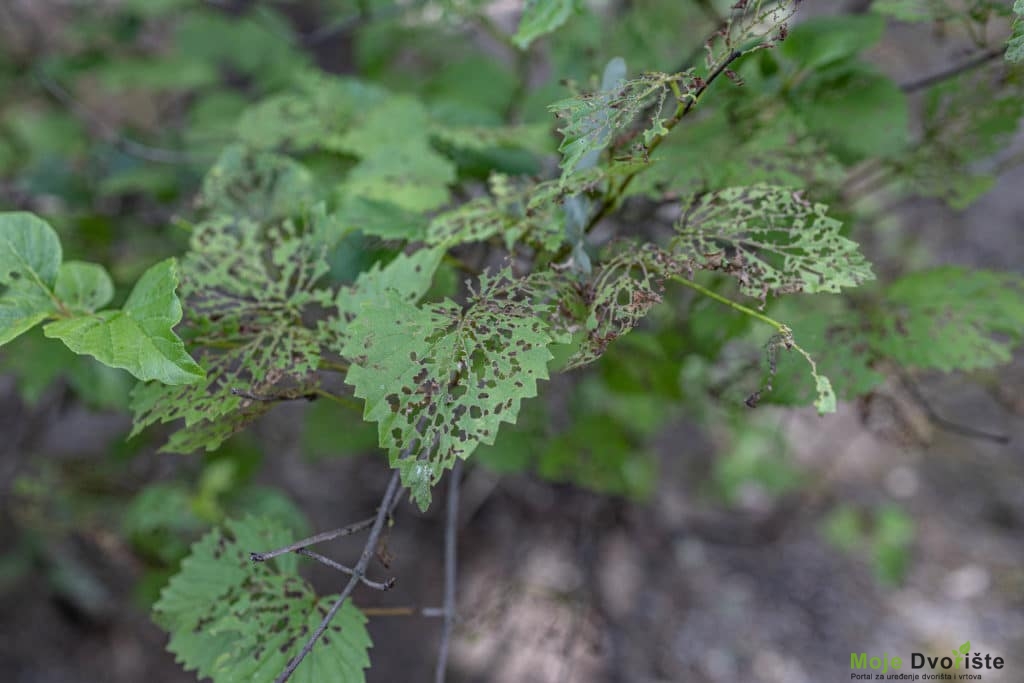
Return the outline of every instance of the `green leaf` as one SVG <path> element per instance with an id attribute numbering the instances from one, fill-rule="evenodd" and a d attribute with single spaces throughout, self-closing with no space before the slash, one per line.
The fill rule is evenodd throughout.
<path id="1" fill-rule="evenodd" d="M 870 339 L 870 343 L 875 352 L 908 368 L 933 369 L 945 371 L 990 368 L 1010 361 L 1012 348 L 1024 338 L 1024 278 L 1016 274 L 952 267 L 941 267 L 910 274 L 896 281 L 886 291 L 884 306 L 887 313 Z"/>
<path id="2" fill-rule="evenodd" d="M 191 384 L 204 378 L 204 372 L 187 353 L 181 340 L 173 333 L 172 329 L 182 318 L 182 307 L 175 292 L 178 283 L 175 260 L 169 259 L 150 267 L 138 281 L 122 309 L 104 311 L 90 315 L 59 320 L 46 325 L 43 330 L 47 337 L 60 339 L 74 352 L 94 356 L 106 365 L 125 369 L 143 381 L 156 380 L 169 385 Z"/>
<path id="3" fill-rule="evenodd" d="M 907 145 L 909 121 L 907 98 L 897 84 L 887 77 L 865 68 L 855 68 L 837 75 L 812 78 L 794 92 L 793 107 L 811 132 L 826 141 L 841 161 L 852 163 L 871 156 L 889 157 L 903 151 Z"/>
<path id="4" fill-rule="evenodd" d="M 480 443 L 493 443 L 502 422 L 515 422 L 522 399 L 536 395 L 536 381 L 548 378 L 547 364 L 553 337 L 541 315 L 545 310 L 529 301 L 528 284 L 503 274 L 482 277 L 478 292 L 464 311 L 451 301 L 418 307 L 392 293 L 386 303 L 365 306 L 348 329 L 349 340 L 341 353 L 352 361 L 346 380 L 366 402 L 364 418 L 378 422 L 380 444 L 388 451 L 392 465 L 402 471 L 403 483 L 411 489 L 418 505 L 425 510 L 430 504 L 430 488 L 458 458 L 467 458 Z"/>
<path id="5" fill-rule="evenodd" d="M 782 54 L 795 61 L 808 70 L 817 69 L 840 60 L 853 57 L 880 40 L 885 29 L 885 21 L 883 17 L 869 14 L 826 17 L 818 17 L 801 22 L 793 28 L 789 35 L 779 48 Z"/>
<path id="6" fill-rule="evenodd" d="M 317 387 L 315 374 L 323 348 L 337 341 L 338 333 L 328 328 L 302 324 L 303 311 L 321 307 L 331 313 L 333 293 L 316 286 L 329 270 L 324 255 L 335 236 L 333 220 L 318 205 L 304 222 L 286 221 L 265 228 L 252 220 L 228 216 L 204 222 L 193 228 L 190 251 L 183 260 L 183 294 L 189 302 L 187 323 L 193 348 L 206 371 L 206 381 L 182 387 L 168 387 L 157 384 L 139 385 L 133 393 L 134 435 L 150 424 L 184 419 L 186 429 L 177 432 L 163 450 L 188 453 L 197 448 L 215 449 L 222 441 L 270 409 L 274 397 L 303 397 Z M 234 391 L 272 399 L 264 400 L 243 397 Z"/>
<path id="7" fill-rule="evenodd" d="M 1013 7 L 1013 11 L 1017 15 L 1012 26 L 1012 33 L 1007 43 L 1007 48 L 1005 56 L 1006 60 L 1015 63 L 1019 63 L 1024 61 L 1024 0 L 1015 0 Z"/>
<path id="8" fill-rule="evenodd" d="M 527 0 L 517 30 L 512 39 L 519 48 L 526 50 L 534 40 L 555 30 L 563 25 L 573 13 L 580 10 L 579 0 Z"/>
<path id="9" fill-rule="evenodd" d="M 643 131 L 644 140 L 648 142 L 665 131 L 663 123 L 673 113 L 664 111 L 672 98 L 671 85 L 683 88 L 689 74 L 648 73 L 638 78 L 619 82 L 616 86 L 556 102 L 548 107 L 563 123 L 559 131 L 564 136 L 558 150 L 564 154 L 561 163 L 563 182 L 577 169 L 582 169 L 581 162 L 589 155 L 599 153 L 607 147 L 617 133 L 630 127 L 638 116 L 650 109 L 650 122 Z"/>
<path id="10" fill-rule="evenodd" d="M 212 212 L 269 221 L 296 215 L 315 202 L 313 175 L 305 167 L 288 157 L 267 152 L 253 151 L 241 145 L 231 145 L 225 149 L 204 179 L 200 196 L 200 204 Z"/>
<path id="11" fill-rule="evenodd" d="M 0 213 L 0 345 L 5 344 L 49 317 L 59 309 L 53 292 L 62 258 L 62 250 L 58 236 L 49 224 L 32 214 L 24 212 Z"/>
<path id="12" fill-rule="evenodd" d="M 444 254 L 442 248 L 419 249 L 411 255 L 401 254 L 383 268 L 378 261 L 370 270 L 363 272 L 352 287 L 339 290 L 337 304 L 339 311 L 349 320 L 354 319 L 366 306 L 385 305 L 392 295 L 396 296 L 404 302 L 412 304 L 416 302 L 429 290 L 435 272 Z"/>
<path id="13" fill-rule="evenodd" d="M 95 311 L 110 302 L 114 293 L 114 287 L 109 275 L 103 267 L 97 264 L 73 261 L 62 263 L 55 285 L 55 294 L 71 311 L 90 313 Z"/>
<path id="14" fill-rule="evenodd" d="M 971 651 L 971 645 L 970 641 L 963 643 L 959 648 L 959 654 L 963 654 L 965 655 Z"/>
<path id="15" fill-rule="evenodd" d="M 838 292 L 844 287 L 854 287 L 874 277 L 857 244 L 840 234 L 841 223 L 827 215 L 827 207 L 804 199 L 801 192 L 769 185 L 755 185 L 727 189 L 702 195 L 685 211 L 676 224 L 677 237 L 671 242 L 677 259 L 688 259 L 695 267 L 721 271 L 736 278 L 743 293 L 763 300 L 768 294 Z"/>
<path id="16" fill-rule="evenodd" d="M 225 531 L 213 530 L 192 547 L 191 555 L 183 561 L 180 572 L 167 584 L 154 608 L 154 620 L 171 635 L 168 649 L 187 670 L 194 670 L 200 678 L 210 677 L 215 683 L 271 680 L 281 673 L 335 600 L 334 596 L 317 597 L 310 585 L 298 575 L 295 556 L 284 556 L 269 562 L 253 563 L 248 553 L 279 547 L 293 540 L 288 530 L 268 520 L 250 517 L 227 523 Z M 321 681 L 352 683 L 365 681 L 364 671 L 369 665 L 368 651 L 372 644 L 365 628 L 366 617 L 347 599 L 326 632 L 290 680 L 306 683 Z"/>
<path id="17" fill-rule="evenodd" d="M 685 269 L 685 263 L 674 258 L 672 254 L 652 244 L 641 245 L 625 245 L 616 256 L 608 257 L 584 289 L 583 298 L 588 304 L 586 319 L 586 336 L 577 352 L 569 359 L 566 368 L 571 369 L 591 363 L 602 356 L 610 343 L 633 329 L 662 298 L 664 278 L 682 273 Z"/>

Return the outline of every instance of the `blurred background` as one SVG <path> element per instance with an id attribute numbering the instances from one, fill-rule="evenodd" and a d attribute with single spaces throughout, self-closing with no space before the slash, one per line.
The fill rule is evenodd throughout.
<path id="1" fill-rule="evenodd" d="M 1024 355 L 995 370 L 951 374 L 886 372 L 886 381 L 822 419 L 809 407 L 744 407 L 716 367 L 746 333 L 746 320 L 721 330 L 720 309 L 683 297 L 690 314 L 682 331 L 658 318 L 618 342 L 593 370 L 555 376 L 493 449 L 482 449 L 466 471 L 460 520 L 459 611 L 449 681 L 633 681 L 795 683 L 849 680 L 849 653 L 945 652 L 965 641 L 1008 660 L 1005 671 L 983 674 L 986 681 L 1024 680 Z M 596 0 L 525 53 L 510 43 L 522 10 L 520 2 L 344 0 L 0 0 L 0 209 L 34 211 L 58 228 L 67 257 L 102 262 L 123 291 L 154 261 L 186 250 L 189 236 L 176 222 L 191 214 L 202 177 L 228 143 L 273 140 L 278 122 L 255 106 L 312 74 L 345 74 L 422 98 L 441 121 L 481 124 L 504 121 L 549 128 L 547 157 L 510 150 L 457 157 L 456 200 L 480 194 L 489 171 L 550 174 L 558 141 L 547 105 L 569 95 L 566 79 L 587 87 L 611 57 L 624 56 L 632 73 L 691 65 L 732 3 L 673 0 Z M 375 507 L 388 476 L 373 427 L 325 402 L 283 404 L 212 453 L 161 453 L 168 431 L 154 428 L 129 440 L 131 377 L 44 342 L 38 330 L 0 350 L 0 672 L 11 682 L 194 681 L 164 650 L 166 635 L 149 621 L 149 609 L 193 541 L 224 518 L 250 512 L 278 516 L 300 535 L 361 519 Z M 936 177 L 896 180 L 838 157 L 848 178 L 833 199 L 883 280 L 926 265 L 955 264 L 1024 274 L 1024 206 L 1020 106 L 1001 101 L 996 144 L 978 147 L 951 121 L 946 128 L 958 167 L 930 160 Z M 793 24 L 825 16 L 885 16 L 885 35 L 857 56 L 903 87 L 913 139 L 927 142 L 929 82 L 957 84 L 955 110 L 970 113 L 996 105 L 985 84 L 1009 82 L 1000 53 L 1009 32 L 1008 2 L 851 2 L 804 0 Z M 405 504 L 387 542 L 399 584 L 389 593 L 356 592 L 374 640 L 369 681 L 428 681 L 436 654 L 440 621 L 388 613 L 387 608 L 438 606 L 441 601 L 443 505 L 423 513 Z M 332 277 L 346 282 L 396 246 L 357 234 L 332 264 Z M 664 205 L 637 198 L 605 232 L 657 219 Z M 888 124 L 867 112 L 834 124 L 851 133 Z M 337 161 L 321 153 L 303 159 L 322 178 L 338 174 Z M 337 590 L 337 576 L 311 566 L 309 577 L 324 592 Z M 940 5 L 971 20 L 919 21 Z M 339 557 L 362 547 L 353 539 L 330 549 Z"/>

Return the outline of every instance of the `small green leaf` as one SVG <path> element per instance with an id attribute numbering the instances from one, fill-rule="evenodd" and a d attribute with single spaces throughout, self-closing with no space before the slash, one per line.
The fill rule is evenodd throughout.
<path id="1" fill-rule="evenodd" d="M 76 312 L 93 312 L 110 302 L 113 297 L 114 287 L 109 275 L 103 267 L 97 264 L 74 261 L 62 263 L 55 285 L 55 294 L 67 307 Z"/>
<path id="2" fill-rule="evenodd" d="M 522 49 L 526 50 L 534 40 L 555 30 L 564 24 L 574 12 L 579 10 L 579 0 L 527 0 L 517 31 L 513 38 L 516 45 Z"/>
<path id="3" fill-rule="evenodd" d="M 53 291 L 62 259 L 61 245 L 57 234 L 49 224 L 32 214 L 25 212 L 0 213 L 0 345 L 5 344 L 44 320 L 56 311 L 58 307 Z"/>
<path id="4" fill-rule="evenodd" d="M 965 654 L 969 653 L 971 649 L 971 645 L 970 641 L 963 643 L 959 648 L 959 654 Z"/>
<path id="5" fill-rule="evenodd" d="M 172 258 L 148 268 L 136 284 L 123 309 L 103 311 L 95 314 L 59 320 L 46 325 L 43 330 L 47 337 L 61 339 L 75 353 L 92 355 L 105 364 L 127 370 L 141 380 L 155 380 L 172 385 L 193 383 L 203 378 L 205 373 L 187 353 L 181 340 L 173 333 L 172 329 L 182 318 L 182 308 L 175 291 L 177 284 L 176 264 Z"/>
<path id="6" fill-rule="evenodd" d="M 837 400 L 830 381 L 827 376 L 815 374 L 817 397 L 814 404 L 819 414 L 836 413 L 837 405 Z"/>

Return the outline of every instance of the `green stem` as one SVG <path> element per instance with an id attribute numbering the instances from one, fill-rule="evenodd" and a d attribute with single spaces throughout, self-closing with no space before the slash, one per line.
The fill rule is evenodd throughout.
<path id="1" fill-rule="evenodd" d="M 326 359 L 321 358 L 321 359 L 318 365 L 318 369 L 335 371 L 341 373 L 348 373 L 349 365 L 345 363 L 341 363 Z"/>
<path id="2" fill-rule="evenodd" d="M 360 403 L 346 396 L 341 396 L 333 394 L 325 390 L 319 388 L 311 392 L 315 395 L 332 401 L 347 408 L 359 410 L 361 411 L 363 407 Z"/>
<path id="3" fill-rule="evenodd" d="M 791 335 L 791 331 L 786 325 L 771 318 L 748 307 L 731 300 L 693 281 L 677 275 L 671 277 L 671 279 L 704 295 L 747 315 L 772 326 L 781 334 L 786 335 Z"/>

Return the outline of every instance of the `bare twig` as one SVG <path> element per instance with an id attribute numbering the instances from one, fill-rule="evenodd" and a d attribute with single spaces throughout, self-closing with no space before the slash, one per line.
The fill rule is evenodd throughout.
<path id="1" fill-rule="evenodd" d="M 352 570 L 352 576 L 335 602 L 297 655 L 292 658 L 282 673 L 275 679 L 275 683 L 286 683 L 323 634 L 343 604 L 363 578 L 370 561 L 374 553 L 386 520 L 390 515 L 400 490 L 400 473 L 396 468 L 391 477 L 375 518 L 368 538 L 358 562 Z"/>
<path id="2" fill-rule="evenodd" d="M 77 116 L 96 128 L 104 140 L 112 144 L 126 154 L 150 162 L 166 164 L 184 164 L 193 162 L 194 158 L 186 152 L 155 147 L 132 140 L 118 133 L 110 124 L 95 113 L 87 109 L 66 89 L 50 77 L 42 73 L 37 73 L 37 79 L 42 87 L 53 97 L 68 108 Z"/>
<path id="3" fill-rule="evenodd" d="M 299 395 L 282 394 L 276 395 L 272 395 L 256 394 L 242 389 L 234 388 L 230 388 L 230 394 L 258 402 L 271 402 L 301 400 L 314 401 L 320 394 L 313 392 Z"/>
<path id="4" fill-rule="evenodd" d="M 1012 440 L 1008 435 L 990 432 L 947 419 L 937 413 L 924 396 L 917 384 L 907 374 L 901 374 L 900 378 L 904 386 L 908 391 L 913 399 L 920 405 L 928 419 L 936 426 L 947 431 L 971 438 L 986 440 L 1001 444 L 1008 444 Z"/>
<path id="5" fill-rule="evenodd" d="M 351 568 L 341 564 L 325 556 L 310 550 L 303 548 L 295 551 L 297 554 L 308 557 L 339 571 L 350 575 L 355 576 L 355 571 Z M 370 580 L 363 575 L 359 580 L 365 585 L 376 590 L 387 591 L 395 585 L 396 579 L 393 577 L 383 582 L 378 582 Z"/>
<path id="6" fill-rule="evenodd" d="M 261 553 L 257 552 L 250 553 L 250 559 L 255 562 L 262 562 L 287 553 L 300 551 L 310 546 L 357 533 L 371 526 L 377 517 L 371 517 L 340 528 L 323 532 L 271 551 Z"/>
<path id="7" fill-rule="evenodd" d="M 1004 52 L 1004 48 L 993 48 L 982 53 L 970 60 L 941 72 L 910 82 L 901 85 L 901 90 L 906 93 L 912 93 L 957 76 L 987 63 L 1002 56 Z"/>
<path id="8" fill-rule="evenodd" d="M 444 541 L 445 569 L 443 626 L 435 675 L 435 683 L 444 683 L 450 646 L 451 636 L 456 616 L 455 605 L 456 576 L 457 564 L 456 541 L 460 486 L 463 460 L 457 460 L 451 472 L 447 502 L 445 537 Z"/>

